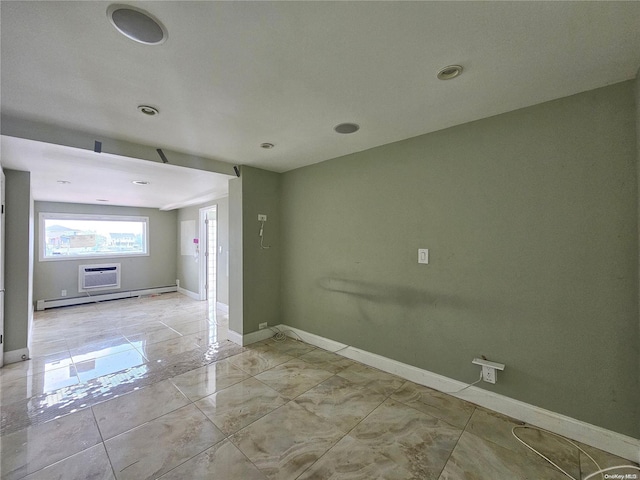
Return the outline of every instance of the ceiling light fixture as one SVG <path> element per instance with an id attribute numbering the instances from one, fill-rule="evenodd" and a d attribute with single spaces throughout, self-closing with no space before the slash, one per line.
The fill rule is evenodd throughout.
<path id="1" fill-rule="evenodd" d="M 136 180 L 131 182 L 136 185 L 148 185 L 151 183 L 147 181 L 137 180 Z"/>
<path id="2" fill-rule="evenodd" d="M 139 8 L 128 5 L 113 4 L 108 7 L 107 11 L 107 15 L 110 22 L 119 32 L 128 38 L 139 43 L 150 45 L 156 45 L 164 43 L 168 36 L 166 28 L 157 19 L 147 12 Z"/>
<path id="3" fill-rule="evenodd" d="M 154 116 L 159 115 L 159 110 L 156 108 L 152 106 L 146 105 L 138 105 L 137 109 L 142 113 L 148 116 Z"/>
<path id="4" fill-rule="evenodd" d="M 274 144 L 265 142 L 260 145 L 261 148 L 266 149 L 270 149 L 274 148 L 275 145 Z"/>
<path id="5" fill-rule="evenodd" d="M 62 180 L 58 180 L 57 183 L 60 184 L 68 184 L 72 183 L 70 181 Z"/>
<path id="6" fill-rule="evenodd" d="M 437 74 L 437 78 L 441 80 L 449 80 L 457 77 L 463 72 L 463 67 L 459 65 L 450 65 L 441 69 Z"/>
<path id="7" fill-rule="evenodd" d="M 107 202 L 110 200 L 106 199 L 96 199 L 96 201 L 101 202 Z"/>
<path id="8" fill-rule="evenodd" d="M 359 125 L 358 125 L 354 123 L 343 123 L 338 125 L 337 124 L 334 128 L 334 129 L 337 133 L 344 134 L 351 134 L 356 132 L 360 129 Z"/>

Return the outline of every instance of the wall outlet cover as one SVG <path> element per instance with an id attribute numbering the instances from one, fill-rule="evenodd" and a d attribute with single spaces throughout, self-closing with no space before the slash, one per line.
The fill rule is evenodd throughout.
<path id="1" fill-rule="evenodd" d="M 494 384 L 496 383 L 496 369 L 493 368 L 488 366 L 483 366 L 482 368 L 483 380 L 486 382 Z"/>

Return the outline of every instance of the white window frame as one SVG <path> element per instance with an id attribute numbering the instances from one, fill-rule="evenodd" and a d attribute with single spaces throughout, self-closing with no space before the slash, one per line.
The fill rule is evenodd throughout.
<path id="1" fill-rule="evenodd" d="M 39 212 L 39 240 L 38 249 L 40 262 L 57 261 L 77 261 L 82 259 L 99 258 L 112 258 L 149 256 L 149 217 L 135 216 L 89 214 L 66 213 Z M 133 221 L 143 223 L 144 253 L 126 253 L 126 252 L 84 255 L 52 256 L 46 256 L 46 238 L 45 219 L 74 220 L 101 221 Z"/>

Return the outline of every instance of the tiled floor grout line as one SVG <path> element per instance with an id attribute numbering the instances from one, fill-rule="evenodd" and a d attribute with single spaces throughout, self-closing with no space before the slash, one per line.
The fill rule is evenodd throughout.
<path id="1" fill-rule="evenodd" d="M 324 457 L 328 454 L 330 450 L 346 437 L 354 430 L 371 415 L 397 391 L 402 387 L 399 387 L 387 396 L 366 415 L 351 427 L 348 432 L 341 431 L 343 434 L 338 441 L 329 448 L 317 459 L 302 472 L 296 478 L 300 478 L 304 473 L 308 471 Z M 339 376 L 337 371 L 333 376 Z M 359 440 L 354 438 L 357 442 Z M 367 390 L 364 387 L 363 390 Z M 344 378 L 343 376 L 339 378 Z M 330 379 L 324 380 L 326 381 Z"/>
<path id="2" fill-rule="evenodd" d="M 64 387 L 55 391 L 41 394 L 25 399 L 13 403 L 15 404 L 22 403 L 28 403 L 32 399 L 38 397 L 46 397 L 52 395 L 54 395 L 62 390 L 66 390 L 75 387 L 74 389 L 80 389 L 87 386 L 88 383 L 93 382 L 95 383 L 100 381 L 100 379 L 105 379 L 122 373 L 131 371 L 132 369 L 138 367 L 132 367 L 121 371 L 115 372 L 88 380 L 69 387 Z M 172 377 L 168 377 L 161 379 L 144 386 L 145 387 L 149 386 Z M 51 420 L 45 420 L 47 421 L 34 423 L 30 422 L 28 426 L 33 426 L 45 423 Z M 96 399 L 90 399 L 87 405 L 89 407 L 93 405 L 101 402 L 92 402 Z M 206 364 L 209 365 L 225 358 L 230 357 L 228 356 L 223 358 L 217 359 Z M 6 408 L 14 404 L 9 404 L 7 405 L 3 405 L 2 407 Z M 199 368 L 205 365 L 199 365 L 191 369 Z M 3 436 L 12 432 L 3 432 L 2 436 Z M 75 368 L 75 364 L 71 358 L 71 360 Z M 132 393 L 130 392 L 126 392 L 123 394 Z M 140 354 L 145 358 L 143 354 Z M 110 398 L 104 401 L 110 400 Z M 230 356 L 236 355 L 234 354 Z"/>
<path id="3" fill-rule="evenodd" d="M 296 347 L 292 349 L 286 346 L 282 347 L 275 344 L 271 344 L 266 340 L 255 345 L 257 347 L 263 345 L 267 348 L 263 350 L 256 349 L 252 350 L 251 345 L 246 348 L 236 350 L 232 348 L 216 347 L 215 351 L 211 352 L 211 357 L 203 356 L 204 352 L 200 355 L 190 355 L 177 356 L 174 361 L 171 356 L 163 365 L 159 366 L 150 362 L 151 369 L 146 377 L 139 377 L 145 379 L 147 383 L 143 383 L 140 390 L 150 388 L 159 383 L 167 380 L 172 387 L 179 391 L 181 395 L 185 398 L 187 403 L 181 407 L 175 408 L 169 412 L 165 412 L 151 419 L 148 419 L 143 423 L 110 438 L 110 440 L 154 421 L 163 416 L 189 406 L 193 405 L 198 412 L 206 418 L 207 422 L 209 422 L 222 432 L 223 438 L 211 445 L 196 453 L 189 452 L 190 457 L 176 465 L 171 466 L 171 468 L 162 474 L 165 475 L 188 462 L 189 462 L 209 449 L 226 441 L 233 445 L 252 466 L 264 474 L 251 459 L 249 455 L 253 458 L 257 458 L 249 452 L 248 454 L 233 443 L 232 438 L 245 429 L 250 429 L 256 422 L 290 404 L 294 403 L 322 421 L 327 421 L 322 417 L 313 412 L 308 410 L 297 402 L 299 398 L 320 385 L 336 377 L 339 377 L 356 385 L 355 380 L 350 380 L 338 374 L 345 369 L 334 372 L 333 370 L 326 370 L 310 361 L 303 358 L 306 354 L 320 350 L 325 352 L 329 352 L 323 349 L 313 348 L 302 353 Z M 272 410 L 257 417 L 248 424 L 228 435 L 217 427 L 217 426 L 196 403 L 203 399 L 217 394 L 235 386 L 250 378 L 256 380 L 262 385 L 276 392 L 285 398 L 286 402 Z M 174 382 L 174 378 L 201 368 L 208 368 L 220 361 L 230 359 L 234 357 L 252 351 L 259 356 L 264 352 L 275 353 L 282 355 L 288 355 L 290 359 L 266 369 L 253 374 L 231 362 L 228 363 L 248 375 L 246 379 L 227 385 L 223 388 L 210 393 L 204 397 L 193 400 Z M 397 394 L 407 385 L 414 383 L 402 378 L 402 384 L 398 387 L 383 396 L 380 402 L 368 411 L 368 413 L 361 418 L 345 433 L 341 428 L 337 427 L 340 432 L 340 437 L 334 442 L 320 455 L 307 465 L 301 473 L 294 477 L 298 478 L 314 469 L 335 447 L 339 443 L 352 433 L 359 426 L 373 415 L 385 403 L 391 401 L 418 413 L 432 417 L 450 426 L 459 432 L 456 439 L 455 434 L 450 437 L 455 442 L 448 452 L 448 454 L 438 474 L 441 478 L 445 471 L 452 472 L 446 469 L 450 465 L 457 465 L 459 459 L 452 463 L 452 458 L 456 450 L 462 445 L 466 445 L 466 443 L 461 443 L 462 436 L 467 432 L 480 441 L 508 450 L 517 454 L 514 449 L 508 447 L 509 443 L 504 443 L 506 438 L 502 436 L 501 430 L 502 426 L 496 424 L 498 429 L 499 436 L 494 436 L 493 432 L 489 437 L 485 436 L 482 430 L 472 432 L 470 428 L 472 427 L 472 419 L 476 413 L 481 410 L 478 406 L 462 400 L 463 402 L 468 403 L 473 406 L 462 428 L 449 422 L 446 418 L 450 418 L 457 423 L 463 424 L 453 417 L 447 417 L 448 414 L 446 410 L 442 411 L 443 417 L 418 409 L 419 404 L 407 396 L 400 395 L 405 401 L 392 398 Z M 285 396 L 278 390 L 258 378 L 259 375 L 282 366 L 283 365 L 296 359 L 301 360 L 315 369 L 324 370 L 332 375 L 290 398 Z M 114 387 L 115 395 L 105 399 L 100 392 L 95 390 L 94 385 L 94 393 L 89 393 L 88 401 L 86 400 L 87 405 L 91 410 L 93 420 L 99 434 L 102 446 L 107 456 L 112 471 L 115 476 L 115 467 L 107 450 L 103 434 L 99 426 L 96 412 L 93 407 L 117 398 L 121 398 L 134 393 L 136 389 L 122 392 L 124 393 L 117 393 L 117 387 Z M 105 378 L 105 385 L 118 385 L 116 376 L 121 372 L 115 372 L 94 379 L 98 384 L 101 378 Z M 577 463 L 577 467 L 579 478 L 583 478 L 583 466 L 581 460 L 581 455 L 578 451 Z M 59 463 L 73 456 L 83 452 L 94 447 L 89 448 L 68 456 L 53 463 Z M 76 363 L 71 355 L 71 349 L 67 348 L 67 352 L 71 360 L 71 364 L 75 369 Z M 166 325 L 167 328 L 179 334 L 179 338 L 185 336 L 174 328 Z M 438 409 L 438 404 L 431 404 L 427 402 L 425 405 Z M 32 425 L 41 425 L 54 419 L 45 420 L 41 422 Z M 391 458 L 385 451 L 379 452 L 390 460 Z M 127 337 L 123 336 L 130 346 L 135 349 L 133 345 Z M 525 461 L 530 462 L 531 458 L 525 457 L 517 461 Z M 387 373 L 372 367 L 367 367 L 376 372 Z M 398 463 L 394 460 L 391 461 L 398 465 L 407 469 L 403 463 Z M 443 393 L 446 397 L 457 398 L 443 392 L 438 393 Z M 364 383 L 368 384 L 368 378 L 363 375 L 365 381 Z M 415 404 L 413 405 L 404 402 L 410 400 Z M 125 369 L 122 372 L 127 372 L 132 369 Z M 138 377 L 132 376 L 132 382 Z M 356 441 L 360 442 L 359 438 L 353 437 Z M 366 391 L 366 389 L 363 385 L 361 390 Z M 413 395 L 412 391 L 408 391 L 409 395 Z M 76 370 L 76 378 L 79 379 Z M 354 363 L 361 365 L 358 361 Z M 325 465 L 320 468 L 327 468 Z M 442 412 L 435 410 L 439 414 Z M 144 354 L 140 353 L 145 359 Z M 357 370 L 353 373 L 359 373 Z M 126 381 L 123 385 L 127 385 Z M 49 465 L 42 468 L 47 468 Z"/>
<path id="4" fill-rule="evenodd" d="M 455 444 L 451 450 L 446 460 L 443 465 L 438 477 L 439 478 L 441 477 L 453 455 L 454 452 L 458 446 L 459 443 L 466 430 L 466 429 L 470 422 L 474 412 L 475 412 L 477 407 L 474 406 L 474 408 L 469 417 L 463 429 L 461 429 L 460 434 L 457 439 Z"/>
<path id="5" fill-rule="evenodd" d="M 114 465 L 109 454 L 109 452 L 106 446 L 106 443 L 101 430 L 98 423 L 96 415 L 93 409 L 93 406 L 90 406 L 91 411 L 93 416 L 96 427 L 100 436 L 102 445 L 110 465 L 114 478 L 117 478 Z"/>

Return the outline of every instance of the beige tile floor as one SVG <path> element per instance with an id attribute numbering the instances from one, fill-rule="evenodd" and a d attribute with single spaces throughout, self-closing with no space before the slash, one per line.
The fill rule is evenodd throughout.
<path id="1" fill-rule="evenodd" d="M 226 341 L 228 317 L 207 312 L 206 302 L 197 302 L 176 293 L 58 309 L 36 313 L 33 332 L 33 359 L 0 369 L 0 479 L 8 479 L 232 479 L 246 480 L 259 479 L 567 479 L 511 437 L 511 429 L 518 421 L 292 339 L 280 343 L 269 340 L 243 348 Z M 574 447 L 548 435 L 526 429 L 520 435 L 578 479 L 596 470 L 589 460 Z M 630 463 L 592 448 L 584 447 L 603 467 Z"/>

